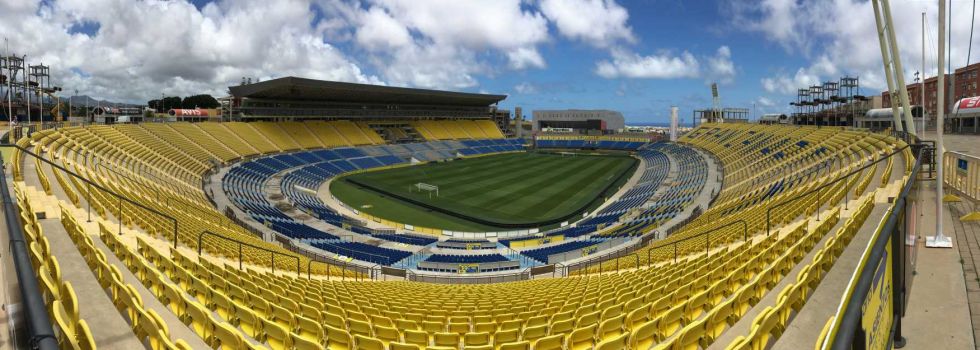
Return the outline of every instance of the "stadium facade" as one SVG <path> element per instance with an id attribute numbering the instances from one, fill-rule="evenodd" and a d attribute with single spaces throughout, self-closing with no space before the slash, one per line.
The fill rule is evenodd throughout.
<path id="1" fill-rule="evenodd" d="M 606 133 L 621 131 L 625 128 L 625 119 L 620 112 L 609 110 L 587 110 L 569 109 L 567 110 L 534 110 L 532 116 L 533 131 L 536 132 L 548 129 L 568 129 L 569 131 L 587 133 L 591 132 Z"/>
<path id="2" fill-rule="evenodd" d="M 339 82 L 292 77 L 285 77 L 255 83 L 228 87 L 233 99 L 232 114 L 244 119 L 267 119 L 340 118 L 352 119 L 396 117 L 404 118 L 488 118 L 492 116 L 497 103 L 505 99 L 506 95 L 481 94 Z"/>

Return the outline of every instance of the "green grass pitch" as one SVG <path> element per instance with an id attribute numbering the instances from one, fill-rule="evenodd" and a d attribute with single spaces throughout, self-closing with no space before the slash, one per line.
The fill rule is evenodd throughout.
<path id="1" fill-rule="evenodd" d="M 608 187 L 606 196 L 612 195 L 631 175 L 638 161 L 626 155 L 585 155 L 565 156 L 547 153 L 510 153 L 360 173 L 336 179 L 331 183 L 330 190 L 335 197 L 353 208 L 381 218 L 418 226 L 463 231 L 513 230 L 506 225 L 536 226 L 540 223 L 558 219 L 597 207 L 606 198 L 599 198 Z M 439 194 L 417 191 L 413 185 L 419 182 L 439 186 Z M 476 218 L 485 222 L 475 222 L 458 216 Z M 374 188 L 365 188 L 348 180 Z M 574 216 L 567 220 L 573 221 L 579 216 Z M 419 203 L 437 208 L 427 208 Z"/>

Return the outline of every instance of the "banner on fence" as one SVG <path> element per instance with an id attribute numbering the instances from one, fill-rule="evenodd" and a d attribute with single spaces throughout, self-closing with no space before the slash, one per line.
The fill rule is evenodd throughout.
<path id="1" fill-rule="evenodd" d="M 877 265 L 869 292 L 863 303 L 861 324 L 865 338 L 865 349 L 872 350 L 887 349 L 890 343 L 890 334 L 893 322 L 893 301 L 892 258 L 891 239 L 889 239 L 884 254 L 878 262 L 869 262 Z"/>

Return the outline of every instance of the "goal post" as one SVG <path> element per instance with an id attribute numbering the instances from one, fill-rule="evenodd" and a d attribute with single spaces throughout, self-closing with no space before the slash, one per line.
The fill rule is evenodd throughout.
<path id="1" fill-rule="evenodd" d="M 421 192 L 427 192 L 431 200 L 434 191 L 436 197 L 439 197 L 439 186 L 420 182 L 413 185 L 409 188 L 410 192 L 416 191 Z"/>

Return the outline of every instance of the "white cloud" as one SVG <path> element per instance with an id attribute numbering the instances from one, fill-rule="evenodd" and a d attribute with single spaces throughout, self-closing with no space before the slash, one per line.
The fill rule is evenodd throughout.
<path id="1" fill-rule="evenodd" d="M 764 90 L 769 93 L 775 93 L 787 95 L 795 95 L 799 89 L 815 85 L 821 83 L 820 78 L 816 75 L 803 68 L 799 68 L 793 76 L 789 76 L 785 74 L 778 74 L 773 77 L 761 78 L 761 84 Z"/>
<path id="2" fill-rule="evenodd" d="M 545 68 L 546 64 L 544 59 L 536 49 L 532 47 L 533 48 L 519 48 L 507 53 L 510 68 L 519 70 L 527 68 Z"/>
<path id="3" fill-rule="evenodd" d="M 685 78 L 704 78 L 708 81 L 715 81 L 726 84 L 732 82 L 736 74 L 736 68 L 731 58 L 731 50 L 726 46 L 720 46 L 714 56 L 698 58 L 687 50 L 677 54 L 666 52 L 645 56 L 623 49 L 612 49 L 611 54 L 611 60 L 602 60 L 596 63 L 595 74 L 608 79 L 621 78 L 670 79 Z M 702 61 L 706 62 L 706 69 L 702 69 Z"/>
<path id="4" fill-rule="evenodd" d="M 816 1 L 796 0 L 768 0 L 762 1 L 741 0 L 731 3 L 729 10 L 733 13 L 732 27 L 759 33 L 766 39 L 778 44 L 791 54 L 799 54 L 808 62 L 802 66 L 793 68 L 803 70 L 809 81 L 836 80 L 844 75 L 859 76 L 863 94 L 876 94 L 886 89 L 883 67 L 872 6 L 869 1 L 839 0 Z M 893 2 L 891 8 L 902 62 L 906 72 L 906 83 L 912 83 L 912 72 L 921 70 L 921 12 L 926 11 L 928 31 L 925 72 L 928 77 L 936 76 L 936 25 L 938 9 L 937 2 L 919 2 L 914 6 L 903 2 Z M 950 10 L 953 66 L 957 68 L 966 64 L 972 12 L 970 2 L 953 2 Z M 796 78 L 778 74 L 762 82 L 767 91 L 795 92 L 802 84 L 791 88 L 778 87 L 778 82 Z M 980 36 L 974 36 L 973 47 L 980 47 Z M 972 54 L 971 61 L 975 63 L 980 54 Z"/>
<path id="5" fill-rule="evenodd" d="M 736 74 L 736 69 L 731 57 L 731 51 L 728 46 L 722 46 L 717 49 L 716 56 L 707 58 L 708 67 L 707 78 L 712 81 L 716 81 L 723 84 L 727 84 L 732 82 Z"/>
<path id="6" fill-rule="evenodd" d="M 434 0 L 372 0 L 369 9 L 362 8 L 360 3 L 351 3 L 338 0 L 324 0 L 329 11 L 344 19 L 350 26 L 357 44 L 368 51 L 368 60 L 390 84 L 436 88 L 466 88 L 478 85 L 477 75 L 493 73 L 494 68 L 487 58 L 486 53 L 496 54 L 506 59 L 508 68 L 517 70 L 546 67 L 546 62 L 535 46 L 548 40 L 547 20 L 538 12 L 522 9 L 520 0 L 486 0 L 449 2 Z"/>
<path id="7" fill-rule="evenodd" d="M 756 101 L 757 104 L 761 107 L 771 107 L 775 106 L 776 103 L 772 100 L 767 97 L 763 96 L 760 96 Z"/>
<path id="8" fill-rule="evenodd" d="M 526 82 L 522 82 L 522 83 L 515 86 L 514 88 L 518 93 L 525 94 L 534 94 L 538 92 L 538 88 L 534 85 L 530 83 Z"/>
<path id="9" fill-rule="evenodd" d="M 597 75 L 606 78 L 650 78 L 659 79 L 682 78 L 694 78 L 700 75 L 699 61 L 690 53 L 685 51 L 678 55 L 667 53 L 655 55 L 642 56 L 638 54 L 615 49 L 612 53 L 612 60 L 604 60 L 597 63 L 595 71 Z"/>
<path id="10" fill-rule="evenodd" d="M 543 13 L 552 21 L 563 36 L 573 39 L 582 41 L 596 47 L 608 47 L 620 41 L 631 43 L 636 41 L 631 29 L 627 24 L 629 16 L 628 11 L 613 0 L 543 0 L 540 5 Z"/>
<path id="11" fill-rule="evenodd" d="M 159 2 L 123 2 L 104 0 L 25 1 L 0 1 L 0 36 L 9 37 L 11 49 L 18 54 L 26 54 L 31 64 L 43 63 L 52 67 L 52 82 L 69 91 L 77 89 L 83 94 L 123 101 L 141 102 L 164 93 L 184 95 L 203 93 L 223 95 L 227 86 L 237 83 L 242 76 L 266 78 L 274 76 L 297 75 L 316 78 L 358 82 L 381 82 L 378 78 L 364 73 L 355 61 L 321 38 L 310 24 L 314 20 L 308 1 L 290 0 L 274 2 L 250 0 L 210 4 L 199 10 L 185 1 Z M 69 32 L 72 27 L 82 22 L 98 24 L 100 30 L 92 35 Z"/>

